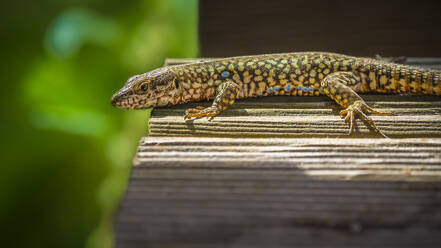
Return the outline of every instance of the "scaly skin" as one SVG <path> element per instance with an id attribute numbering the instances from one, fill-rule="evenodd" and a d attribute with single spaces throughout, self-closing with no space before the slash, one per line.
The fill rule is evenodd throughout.
<path id="1" fill-rule="evenodd" d="M 311 96 L 326 95 L 346 109 L 341 112 L 350 126 L 349 135 L 353 130 L 354 122 L 356 117 L 364 119 L 378 133 L 385 136 L 375 125 L 371 118 L 365 115 L 365 111 L 379 115 L 393 115 L 389 113 L 380 113 L 370 108 L 357 93 L 375 92 L 388 94 L 411 93 L 434 95 L 441 95 L 441 72 L 368 58 L 361 58 L 332 53 L 310 52 L 293 53 L 235 57 L 190 64 L 165 67 L 130 78 L 124 87 L 112 97 L 112 105 L 124 109 L 138 109 L 179 104 L 189 102 L 196 102 L 214 99 L 213 105 L 207 109 L 201 107 L 187 110 L 184 118 L 201 117 L 216 117 L 237 99 L 252 97 L 279 95 L 292 95 Z"/>

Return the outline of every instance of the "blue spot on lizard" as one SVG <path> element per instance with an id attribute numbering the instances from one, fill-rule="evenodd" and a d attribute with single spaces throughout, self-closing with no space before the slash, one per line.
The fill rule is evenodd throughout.
<path id="1" fill-rule="evenodd" d="M 221 76 L 225 78 L 228 77 L 229 77 L 230 73 L 227 71 L 223 71 L 221 75 Z"/>

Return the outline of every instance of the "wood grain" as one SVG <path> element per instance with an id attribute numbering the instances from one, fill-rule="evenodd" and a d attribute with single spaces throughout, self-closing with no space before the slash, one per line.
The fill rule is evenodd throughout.
<path id="1" fill-rule="evenodd" d="M 194 103 L 154 109 L 149 124 L 150 136 L 223 136 L 246 137 L 347 137 L 348 126 L 339 116 L 340 107 L 329 99 L 325 97 L 302 97 L 277 96 L 269 97 L 239 100 L 229 109 L 211 121 L 206 118 L 191 120 L 183 120 L 185 109 L 197 106 L 210 106 L 211 102 Z M 397 116 L 371 116 L 377 126 L 387 135 L 391 137 L 441 137 L 441 103 L 439 97 L 367 95 L 363 97 L 369 105 L 380 111 L 391 112 Z M 356 137 L 378 137 L 378 135 L 361 120 L 357 120 Z"/>
<path id="2" fill-rule="evenodd" d="M 414 180 L 418 177 L 425 178 L 441 180 L 441 139 L 376 139 L 372 140 L 360 139 L 337 139 L 333 138 L 321 139 L 276 139 L 206 138 L 145 137 L 141 141 L 135 160 L 135 165 L 144 168 L 198 168 L 209 168 L 262 169 L 269 168 L 273 169 L 292 168 L 300 169 L 302 174 L 324 177 L 329 176 L 333 178 L 338 177 L 349 179 L 354 176 L 359 178 L 379 175 L 385 180 L 393 180 L 402 177 L 408 180 Z M 384 178 L 387 174 L 391 178 Z"/>
<path id="3" fill-rule="evenodd" d="M 326 244 L 345 247 L 379 246 L 435 247 L 441 243 L 439 232 L 441 220 L 441 139 L 286 139 L 167 137 L 146 137 L 141 140 L 137 153 L 129 187 L 119 215 L 117 234 L 118 247 L 290 247 L 297 245 L 309 247 Z"/>

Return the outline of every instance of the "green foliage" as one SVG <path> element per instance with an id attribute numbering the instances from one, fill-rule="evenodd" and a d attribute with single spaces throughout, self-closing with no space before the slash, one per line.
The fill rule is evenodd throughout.
<path id="1" fill-rule="evenodd" d="M 2 15 L 0 20 L 8 25 L 0 24 L 5 38 L 0 41 L 3 57 L 0 73 L 2 77 L 0 126 L 1 130 L 2 172 L 0 176 L 0 225 L 5 247 L 113 247 L 113 219 L 127 183 L 133 157 L 139 138 L 147 133 L 147 122 L 150 111 L 124 111 L 113 108 L 110 104 L 110 97 L 129 77 L 161 66 L 166 57 L 193 57 L 197 55 L 197 0 L 143 0 L 126 2 L 115 0 L 69 1 L 44 0 L 32 3 L 24 11 L 20 2 L 10 2 L 7 9 L 11 14 Z M 20 13 L 28 18 L 16 18 Z"/>

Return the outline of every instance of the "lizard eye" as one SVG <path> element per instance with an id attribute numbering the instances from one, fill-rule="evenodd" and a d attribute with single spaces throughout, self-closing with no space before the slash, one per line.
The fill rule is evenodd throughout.
<path id="1" fill-rule="evenodd" d="M 148 85 L 147 84 L 143 84 L 140 88 L 142 89 L 140 90 L 146 91 L 148 89 Z"/>

